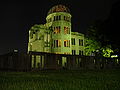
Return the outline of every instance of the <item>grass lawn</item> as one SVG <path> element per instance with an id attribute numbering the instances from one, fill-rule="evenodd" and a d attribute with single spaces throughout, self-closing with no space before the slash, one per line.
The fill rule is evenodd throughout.
<path id="1" fill-rule="evenodd" d="M 0 90 L 120 90 L 120 70 L 102 70 L 96 71 L 98 70 L 90 71 L 83 70 L 81 71 L 50 71 L 32 72 L 0 72 Z"/>

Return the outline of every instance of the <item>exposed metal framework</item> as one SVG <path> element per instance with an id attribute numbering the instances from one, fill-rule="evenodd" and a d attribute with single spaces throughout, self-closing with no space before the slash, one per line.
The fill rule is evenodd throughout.
<path id="1" fill-rule="evenodd" d="M 65 12 L 70 13 L 70 12 L 69 8 L 63 5 L 57 5 L 53 7 L 49 10 L 48 15 L 55 12 Z"/>

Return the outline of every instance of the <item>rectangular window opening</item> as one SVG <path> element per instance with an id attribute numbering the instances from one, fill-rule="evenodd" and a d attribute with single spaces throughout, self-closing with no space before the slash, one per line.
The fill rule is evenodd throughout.
<path id="1" fill-rule="evenodd" d="M 72 45 L 75 45 L 75 38 L 71 38 L 71 41 Z"/>

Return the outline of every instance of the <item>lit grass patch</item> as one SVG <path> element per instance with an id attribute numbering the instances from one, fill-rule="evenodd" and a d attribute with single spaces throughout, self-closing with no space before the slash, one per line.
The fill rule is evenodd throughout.
<path id="1" fill-rule="evenodd" d="M 96 89 L 103 90 L 119 90 L 120 86 L 120 80 L 119 75 L 120 77 L 120 71 L 118 70 L 111 70 L 107 71 L 103 70 L 104 71 L 50 71 L 32 72 L 0 72 L 0 90 L 98 90 Z"/>

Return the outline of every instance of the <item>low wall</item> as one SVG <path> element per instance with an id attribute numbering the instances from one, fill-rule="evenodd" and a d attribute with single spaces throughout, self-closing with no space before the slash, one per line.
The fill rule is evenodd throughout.
<path id="1" fill-rule="evenodd" d="M 53 69 L 57 70 L 62 69 L 74 70 L 89 69 L 120 69 L 120 59 L 118 58 L 106 58 L 100 57 L 88 56 L 72 55 L 56 54 L 52 53 L 38 52 L 30 52 L 29 54 L 13 53 L 11 53 L 3 55 L 0 56 L 0 70 L 11 71 L 29 71 L 36 70 Z"/>

